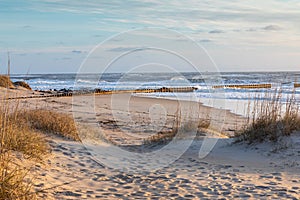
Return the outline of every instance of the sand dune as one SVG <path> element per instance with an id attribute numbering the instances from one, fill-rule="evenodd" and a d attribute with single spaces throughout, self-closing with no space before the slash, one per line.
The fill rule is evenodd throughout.
<path id="1" fill-rule="evenodd" d="M 140 171 L 139 160 L 131 160 L 131 170 L 126 172 L 126 166 L 122 166 L 124 170 L 107 165 L 98 157 L 99 153 L 88 150 L 89 144 L 94 145 L 90 139 L 83 138 L 84 143 L 69 141 L 50 135 L 48 139 L 52 149 L 52 156 L 46 159 L 45 164 L 36 166 L 35 171 L 38 175 L 35 181 L 35 188 L 40 198 L 49 199 L 299 199 L 300 183 L 300 133 L 275 145 L 266 143 L 258 145 L 249 146 L 244 144 L 232 144 L 232 139 L 224 137 L 219 139 L 211 152 L 204 158 L 199 158 L 199 152 L 203 141 L 203 137 L 194 138 L 186 151 L 177 159 L 166 166 L 149 171 Z M 111 95 L 96 96 L 94 100 L 90 103 L 91 96 L 82 97 L 72 102 L 72 97 L 19 100 L 20 106 L 34 107 L 41 106 L 62 112 L 72 113 L 72 103 L 81 114 L 76 116 L 79 123 L 84 124 L 88 135 L 92 135 L 93 125 L 97 124 L 106 137 L 114 141 L 114 145 L 129 147 L 141 146 L 144 138 L 154 133 L 153 131 L 145 132 L 149 127 L 158 132 L 155 126 L 151 126 L 151 121 L 162 127 L 158 130 L 170 129 L 179 103 L 171 100 L 155 99 L 130 96 L 119 95 L 114 98 L 113 103 Z M 212 118 L 212 125 L 210 129 L 219 130 L 226 135 L 230 135 L 238 126 L 245 122 L 242 117 L 222 110 L 207 107 L 197 103 L 180 102 L 187 112 L 196 108 L 201 110 L 204 117 L 209 113 Z M 165 122 L 161 125 L 159 119 L 149 115 L 150 112 L 159 113 L 163 108 L 166 115 Z M 128 122 L 126 118 L 121 118 L 124 113 L 131 116 L 132 121 Z M 96 137 L 97 145 L 103 145 Z M 150 165 L 152 160 L 149 160 L 144 166 Z M 125 101 L 128 107 L 122 105 Z M 191 138 L 183 138 L 184 141 Z M 125 152 L 131 149 L 125 148 Z M 116 113 L 121 115 L 116 117 Z M 180 142 L 176 144 L 180 146 Z"/>
<path id="2" fill-rule="evenodd" d="M 47 190 L 45 194 L 41 193 L 41 197 L 49 199 L 117 199 L 156 198 L 169 199 L 176 198 L 193 199 L 197 198 L 202 199 L 216 199 L 220 198 L 231 199 L 298 199 L 300 185 L 299 156 L 297 161 L 297 165 L 289 166 L 282 162 L 276 158 L 277 154 L 272 154 L 268 156 L 262 154 L 259 149 L 252 149 L 244 145 L 236 146 L 229 145 L 229 141 L 225 139 L 219 141 L 212 153 L 204 159 L 198 159 L 198 152 L 202 141 L 196 141 L 182 157 L 167 167 L 156 171 L 145 173 L 126 173 L 121 171 L 108 168 L 96 162 L 83 145 L 73 142 L 64 141 L 57 138 L 53 138 L 51 144 L 53 148 L 54 158 L 49 160 L 48 166 L 46 170 L 41 170 L 41 175 L 37 183 L 39 187 L 36 189 L 55 188 Z M 286 155 L 293 150 L 286 150 L 280 155 Z"/>

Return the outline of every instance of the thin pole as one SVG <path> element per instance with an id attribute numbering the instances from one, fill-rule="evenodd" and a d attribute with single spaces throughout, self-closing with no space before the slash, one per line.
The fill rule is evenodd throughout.
<path id="1" fill-rule="evenodd" d="M 10 77 L 10 56 L 9 52 L 7 52 L 8 56 L 8 63 L 7 76 Z"/>

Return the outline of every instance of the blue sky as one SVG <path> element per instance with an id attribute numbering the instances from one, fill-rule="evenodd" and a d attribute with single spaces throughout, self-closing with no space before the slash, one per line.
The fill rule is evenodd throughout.
<path id="1" fill-rule="evenodd" d="M 234 0 L 230 1 L 224 0 L 191 0 L 187 1 L 177 0 L 132 0 L 128 1 L 116 0 L 107 1 L 99 0 L 88 0 L 84 1 L 76 0 L 0 0 L 0 72 L 4 72 L 7 61 L 7 51 L 11 52 L 12 66 L 13 73 L 49 73 L 76 72 L 83 61 L 91 50 L 99 43 L 116 34 L 137 28 L 154 27 L 165 28 L 179 32 L 191 38 L 206 49 L 221 71 L 255 71 L 300 70 L 300 0 L 254 0 L 240 1 Z"/>

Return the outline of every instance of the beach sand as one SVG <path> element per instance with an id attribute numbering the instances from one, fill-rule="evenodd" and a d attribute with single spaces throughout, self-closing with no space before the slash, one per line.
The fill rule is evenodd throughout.
<path id="1" fill-rule="evenodd" d="M 35 188 L 40 198 L 47 199 L 300 199 L 300 133 L 295 133 L 292 137 L 280 142 L 276 145 L 268 143 L 249 146 L 245 144 L 232 144 L 233 139 L 225 137 L 233 134 L 233 131 L 245 123 L 245 119 L 228 111 L 206 107 L 199 103 L 181 102 L 169 100 L 140 97 L 124 94 L 119 95 L 79 96 L 74 99 L 70 97 L 29 99 L 18 100 L 20 107 L 33 108 L 45 108 L 71 114 L 76 110 L 75 119 L 80 125 L 85 127 L 87 133 L 92 133 L 95 123 L 101 130 L 104 136 L 118 146 L 131 147 L 141 146 L 145 138 L 160 131 L 171 129 L 180 103 L 181 116 L 193 119 L 200 109 L 201 113 L 200 118 L 209 116 L 211 120 L 210 133 L 223 132 L 218 137 L 217 143 L 209 154 L 204 158 L 199 158 L 199 152 L 205 137 L 183 138 L 182 141 L 193 140 L 183 155 L 166 166 L 160 167 L 156 170 L 141 171 L 139 165 L 132 164 L 129 171 L 125 171 L 127 166 L 115 168 L 101 162 L 96 152 L 89 150 L 89 143 L 93 138 L 83 137 L 84 143 L 70 141 L 51 135 L 47 136 L 53 153 L 45 160 L 45 164 L 36 165 L 33 173 L 36 175 Z M 164 114 L 165 118 L 156 117 L 156 114 Z M 151 165 L 150 160 L 143 165 Z M 181 145 L 178 139 L 177 147 Z M 102 145 L 101 141 L 96 145 Z"/>

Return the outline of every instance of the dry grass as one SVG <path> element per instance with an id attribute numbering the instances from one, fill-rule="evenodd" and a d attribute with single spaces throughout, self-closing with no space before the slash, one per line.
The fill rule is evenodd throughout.
<path id="1" fill-rule="evenodd" d="M 20 114 L 19 120 L 24 121 L 29 124 L 30 127 L 36 130 L 43 131 L 41 132 L 55 134 L 61 136 L 65 138 L 70 139 L 77 141 L 80 141 L 77 130 L 76 125 L 73 118 L 70 115 L 49 110 L 39 109 L 34 110 L 22 111 Z"/>
<path id="2" fill-rule="evenodd" d="M 187 133 L 188 133 L 192 131 L 197 131 L 197 134 L 201 134 L 200 135 L 204 132 L 203 129 L 205 129 L 209 127 L 210 123 L 210 121 L 206 119 L 201 119 L 197 122 L 198 121 L 189 121 L 185 123 L 180 126 L 175 126 L 169 131 L 160 132 L 156 134 L 151 136 L 148 138 L 144 140 L 144 144 L 150 145 L 155 144 L 165 144 L 171 141 L 178 133 L 184 137 L 186 132 Z"/>
<path id="3" fill-rule="evenodd" d="M 32 175 L 31 170 L 33 164 L 25 164 L 28 159 L 33 160 L 35 162 L 42 162 L 46 154 L 49 154 L 49 147 L 44 135 L 40 132 L 57 134 L 75 140 L 79 140 L 73 118 L 68 115 L 47 110 L 19 110 L 17 102 L 0 102 L 0 199 L 11 200 L 19 199 L 23 200 L 32 199 L 36 199 L 36 194 L 33 189 Z"/>
<path id="4" fill-rule="evenodd" d="M 0 199 L 11 200 L 17 200 L 15 199 L 24 200 L 32 200 L 37 199 L 35 194 L 32 189 L 33 183 L 28 180 L 28 175 L 30 171 L 30 169 L 22 167 L 14 163 L 13 156 L 14 155 L 9 152 L 5 152 L 7 153 L 1 153 L 0 156 Z"/>
<path id="5" fill-rule="evenodd" d="M 266 93 L 263 99 L 272 99 L 270 100 L 255 100 L 253 109 L 251 111 L 249 102 L 248 109 L 248 122 L 246 126 L 234 134 L 238 138 L 237 141 L 245 141 L 251 144 L 251 143 L 268 141 L 277 142 L 280 137 L 287 136 L 291 135 L 294 131 L 300 130 L 300 124 L 299 107 L 296 102 L 294 95 L 290 95 L 284 103 L 282 101 L 282 93 L 280 89 L 273 94 Z"/>
<path id="6" fill-rule="evenodd" d="M 42 161 L 43 157 L 48 153 L 48 146 L 43 136 L 40 134 L 32 130 L 24 123 L 22 123 L 18 120 L 19 116 L 18 107 L 13 105 L 12 107 L 7 103 L 3 103 L 5 104 L 0 105 L 0 199 L 14 200 L 15 199 L 35 199 L 36 195 L 32 189 L 32 182 L 28 181 L 30 171 L 30 167 L 26 167 L 16 164 L 17 155 L 21 153 L 25 159 L 32 158 L 36 161 Z"/>
<path id="7" fill-rule="evenodd" d="M 13 83 L 14 85 L 15 86 L 19 86 L 25 88 L 29 90 L 31 90 L 33 89 L 29 86 L 30 85 L 23 81 L 18 81 Z"/>
<path id="8" fill-rule="evenodd" d="M 168 131 L 163 131 L 151 136 L 144 140 L 144 144 L 147 145 L 154 145 L 165 144 L 169 142 L 174 139 L 175 136 L 186 138 L 184 137 L 188 137 L 189 133 L 193 132 L 197 132 L 198 135 L 203 133 L 205 128 L 206 130 L 210 125 L 210 118 L 208 117 L 205 119 L 198 117 L 198 119 L 193 119 L 195 118 L 188 116 L 183 118 L 181 112 L 179 112 L 179 108 L 177 108 L 177 112 L 175 114 L 172 129 Z M 199 109 L 200 111 L 200 106 Z"/>
<path id="9" fill-rule="evenodd" d="M 29 128 L 25 122 L 21 122 L 19 119 L 21 115 L 18 111 L 17 106 L 11 107 L 7 104 L 0 107 L 0 133 L 1 151 L 15 151 L 23 153 L 24 156 L 28 158 L 35 158 L 41 160 L 44 154 L 48 153 L 48 146 L 43 136 L 39 133 Z"/>
<path id="10" fill-rule="evenodd" d="M 6 75 L 0 75 L 0 87 L 2 87 L 12 89 L 16 88 L 16 86 L 19 86 L 25 88 L 29 90 L 32 90 L 30 86 L 26 82 L 22 81 L 18 81 L 13 83 L 10 79 L 10 77 Z"/>
<path id="11" fill-rule="evenodd" d="M 8 76 L 2 75 L 0 75 L 0 87 L 9 88 L 15 88 L 14 85 Z"/>

